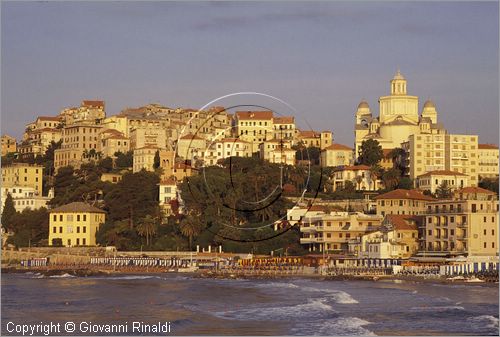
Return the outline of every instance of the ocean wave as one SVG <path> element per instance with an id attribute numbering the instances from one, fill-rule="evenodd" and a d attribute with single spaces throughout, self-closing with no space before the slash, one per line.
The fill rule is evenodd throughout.
<path id="1" fill-rule="evenodd" d="M 348 293 L 344 291 L 338 290 L 329 289 L 325 289 L 310 287 L 302 287 L 301 290 L 313 292 L 320 292 L 325 293 L 326 296 L 333 299 L 336 303 L 341 304 L 355 304 L 360 303 L 355 299 Z"/>
<path id="2" fill-rule="evenodd" d="M 59 275 L 54 275 L 48 277 L 50 278 L 75 278 L 76 276 L 66 273 Z"/>
<path id="3" fill-rule="evenodd" d="M 310 299 L 307 303 L 299 304 L 294 306 L 262 307 L 237 310 L 216 312 L 215 316 L 225 319 L 242 320 L 288 320 L 296 318 L 304 319 L 308 317 L 319 318 L 330 318 L 336 311 L 331 306 L 325 303 L 326 299 Z"/>
<path id="4" fill-rule="evenodd" d="M 454 306 L 432 306 L 414 307 L 410 308 L 410 310 L 417 311 L 439 312 L 447 311 L 464 310 L 465 310 L 465 308 L 461 306 L 456 305 Z"/>
<path id="5" fill-rule="evenodd" d="M 376 334 L 365 328 L 366 325 L 371 324 L 371 322 L 355 317 L 338 317 L 333 319 L 311 322 L 298 323 L 296 327 L 292 328 L 291 333 L 299 335 L 326 335 L 349 336 L 373 336 Z"/>
<path id="6" fill-rule="evenodd" d="M 129 275 L 125 276 L 113 276 L 105 277 L 106 279 L 111 280 L 140 280 L 156 278 L 160 278 L 159 276 L 145 275 Z"/>
<path id="7" fill-rule="evenodd" d="M 286 282 L 268 282 L 264 283 L 261 283 L 253 285 L 258 288 L 277 288 L 275 287 L 282 288 L 294 289 L 301 288 L 297 285 L 292 283 Z"/>
<path id="8" fill-rule="evenodd" d="M 499 318 L 494 316 L 488 315 L 479 315 L 481 316 L 469 317 L 467 320 L 473 324 L 483 326 L 490 329 L 499 329 Z"/>

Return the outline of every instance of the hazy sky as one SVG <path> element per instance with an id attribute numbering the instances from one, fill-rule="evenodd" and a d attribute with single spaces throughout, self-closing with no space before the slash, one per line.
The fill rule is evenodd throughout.
<path id="1" fill-rule="evenodd" d="M 2 1 L 1 16 L 1 86 L 2 132 L 20 137 L 26 124 L 39 115 L 55 115 L 64 107 L 79 105 L 82 99 L 102 99 L 106 101 L 108 115 L 116 114 L 125 107 L 135 107 L 154 102 L 169 106 L 198 108 L 220 96 L 239 91 L 257 91 L 279 97 L 297 109 L 314 129 L 332 129 L 335 141 L 352 145 L 354 113 L 361 98 L 366 98 L 374 113 L 378 114 L 378 97 L 389 93 L 389 82 L 398 67 L 407 79 L 409 94 L 420 96 L 420 108 L 428 97 L 436 103 L 440 121 L 453 133 L 479 133 L 481 142 L 499 143 L 498 2 L 354 3 L 332 2 L 292 3 L 154 2 L 149 3 L 121 2 L 33 2 L 13 3 Z"/>

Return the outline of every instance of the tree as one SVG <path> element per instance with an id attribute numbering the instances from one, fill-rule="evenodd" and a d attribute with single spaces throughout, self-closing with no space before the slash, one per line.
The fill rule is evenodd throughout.
<path id="1" fill-rule="evenodd" d="M 406 174 L 407 169 L 406 162 L 406 151 L 402 148 L 393 148 L 389 153 L 387 158 L 391 158 L 393 163 L 393 167 L 401 171 L 402 175 Z"/>
<path id="2" fill-rule="evenodd" d="M 107 172 L 105 173 L 112 171 L 113 167 L 113 159 L 109 157 L 107 157 L 99 161 L 98 167 L 104 172 Z"/>
<path id="3" fill-rule="evenodd" d="M 378 164 L 375 164 L 370 167 L 370 178 L 372 185 L 373 183 L 372 189 L 375 190 L 376 181 L 381 177 L 383 172 L 383 168 Z"/>
<path id="4" fill-rule="evenodd" d="M 413 181 L 411 178 L 407 177 L 402 177 L 399 181 L 397 188 L 400 189 L 405 189 L 409 190 L 413 189 L 414 186 Z"/>
<path id="5" fill-rule="evenodd" d="M 363 180 L 363 177 L 359 175 L 358 175 L 354 178 L 354 182 L 355 181 L 357 185 L 357 189 L 358 191 L 361 190 L 361 184 Z"/>
<path id="6" fill-rule="evenodd" d="M 384 172 L 382 176 L 382 180 L 384 183 L 386 189 L 389 190 L 394 190 L 398 185 L 401 178 L 401 172 L 397 169 L 393 168 Z"/>
<path id="7" fill-rule="evenodd" d="M 371 166 L 378 163 L 383 157 L 383 153 L 382 148 L 377 140 L 369 139 L 362 142 L 359 152 L 358 156 L 358 160 L 359 164 Z"/>
<path id="8" fill-rule="evenodd" d="M 15 214 L 16 216 L 16 211 L 13 200 L 12 195 L 8 192 L 5 203 L 3 206 L 3 209 L 1 217 L 1 224 L 4 228 L 8 230 L 12 230 L 13 228 L 12 224 Z"/>
<path id="9" fill-rule="evenodd" d="M 138 226 L 137 227 L 138 234 L 141 236 L 146 237 L 146 245 L 149 246 L 150 244 L 150 238 L 156 234 L 156 222 L 154 218 L 150 215 L 148 214 L 141 220 L 140 221 Z"/>
<path id="10" fill-rule="evenodd" d="M 155 152 L 153 167 L 155 170 L 159 168 L 160 166 L 160 152 L 158 151 Z"/>
<path id="11" fill-rule="evenodd" d="M 201 232 L 203 228 L 199 217 L 193 215 L 189 215 L 184 218 L 180 221 L 179 228 L 183 236 L 185 236 L 189 241 L 189 248 L 191 251 L 192 247 L 192 241 L 194 237 L 198 236 Z"/>
<path id="12" fill-rule="evenodd" d="M 17 247 L 35 246 L 48 238 L 49 216 L 47 209 L 43 207 L 35 210 L 28 209 L 24 209 L 21 213 L 17 212 L 13 217 L 12 224 L 14 235 L 10 237 L 7 242 L 13 244 Z"/>
<path id="13" fill-rule="evenodd" d="M 438 187 L 436 190 L 435 194 L 438 199 L 446 199 L 451 197 L 451 189 L 446 181 L 443 181 Z"/>
<path id="14" fill-rule="evenodd" d="M 116 167 L 120 169 L 132 167 L 133 165 L 133 151 L 130 151 L 125 154 L 120 152 L 115 152 L 116 159 L 115 161 Z"/>
<path id="15" fill-rule="evenodd" d="M 497 177 L 496 179 L 490 178 L 484 178 L 479 181 L 479 187 L 486 189 L 487 189 L 494 192 L 498 195 L 499 193 L 499 180 Z"/>

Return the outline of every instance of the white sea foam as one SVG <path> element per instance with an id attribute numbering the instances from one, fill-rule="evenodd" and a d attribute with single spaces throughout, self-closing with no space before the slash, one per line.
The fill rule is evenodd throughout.
<path id="1" fill-rule="evenodd" d="M 49 277 L 51 278 L 72 278 L 76 277 L 76 276 L 66 273 L 59 275 L 53 275 Z"/>
<path id="2" fill-rule="evenodd" d="M 438 312 L 456 310 L 465 310 L 465 308 L 461 306 L 456 305 L 454 306 L 426 306 L 416 307 L 412 307 L 411 310 L 416 311 L 421 311 Z"/>
<path id="3" fill-rule="evenodd" d="M 355 304 L 359 303 L 358 301 L 353 298 L 350 294 L 344 291 L 338 290 L 309 287 L 304 287 L 300 289 L 304 291 L 316 292 L 320 292 L 325 293 L 326 296 L 333 299 L 336 303 L 341 304 Z"/>
<path id="4" fill-rule="evenodd" d="M 144 275 L 129 275 L 125 276 L 116 276 L 106 277 L 106 279 L 115 280 L 141 280 L 146 279 L 159 278 L 158 276 Z"/>
<path id="5" fill-rule="evenodd" d="M 310 317 L 318 318 L 325 317 L 323 318 L 330 317 L 335 311 L 330 305 L 326 304 L 324 299 L 312 299 L 305 303 L 292 306 L 265 307 L 251 308 L 237 310 L 216 312 L 215 315 L 220 318 L 239 320 L 286 320 Z"/>
<path id="6" fill-rule="evenodd" d="M 255 287 L 262 288 L 285 288 L 294 289 L 301 288 L 297 285 L 292 283 L 284 282 L 267 282 L 263 283 L 255 284 Z"/>
<path id="7" fill-rule="evenodd" d="M 338 318 L 313 322 L 308 322 L 297 324 L 297 326 L 291 329 L 293 334 L 304 335 L 327 335 L 350 336 L 374 336 L 375 334 L 363 326 L 365 326 L 372 323 L 357 317 L 336 317 Z"/>
<path id="8" fill-rule="evenodd" d="M 498 329 L 499 327 L 499 319 L 500 318 L 489 315 L 481 315 L 479 316 L 471 317 L 466 320 L 470 321 L 473 325 L 483 326 L 487 328 L 494 329 Z"/>

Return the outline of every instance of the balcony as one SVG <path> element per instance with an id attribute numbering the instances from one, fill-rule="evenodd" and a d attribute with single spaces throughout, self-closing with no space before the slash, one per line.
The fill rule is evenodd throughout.
<path id="1" fill-rule="evenodd" d="M 312 237 L 308 238 L 300 238 L 300 242 L 301 244 L 314 243 L 323 242 L 323 238 L 321 237 Z"/>

